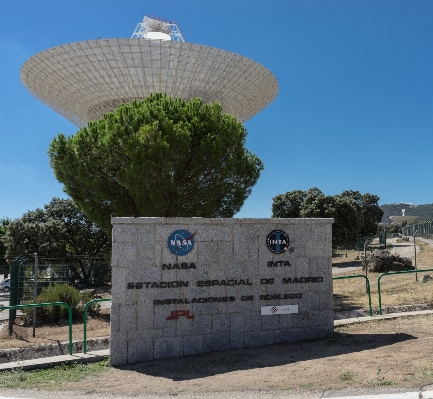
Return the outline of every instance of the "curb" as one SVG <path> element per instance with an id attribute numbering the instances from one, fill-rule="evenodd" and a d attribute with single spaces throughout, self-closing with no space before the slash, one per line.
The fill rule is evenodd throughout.
<path id="1" fill-rule="evenodd" d="M 422 315 L 433 314 L 433 310 L 425 310 L 423 311 L 418 311 L 408 312 L 396 313 L 374 316 L 369 316 L 354 318 L 334 320 L 334 326 L 338 326 L 343 325 L 358 323 L 371 321 L 389 319 L 393 319 L 401 317 L 407 317 L 411 316 Z"/>
<path id="2" fill-rule="evenodd" d="M 86 353 L 80 353 L 72 355 L 65 355 L 42 358 L 32 359 L 14 362 L 0 364 L 0 372 L 11 371 L 16 369 L 29 370 L 50 368 L 51 367 L 62 364 L 72 364 L 77 363 L 81 364 L 101 361 L 109 357 L 109 349 L 104 349 L 102 350 L 94 351 Z"/>

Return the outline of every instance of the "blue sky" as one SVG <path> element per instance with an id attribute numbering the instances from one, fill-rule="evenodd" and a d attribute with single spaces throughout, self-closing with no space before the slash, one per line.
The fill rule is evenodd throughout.
<path id="1" fill-rule="evenodd" d="M 130 37 L 144 15 L 155 15 L 177 21 L 186 41 L 225 49 L 255 60 L 271 70 L 279 80 L 279 94 L 274 103 L 245 123 L 248 132 L 247 147 L 264 161 L 265 168 L 258 183 L 237 217 L 270 217 L 272 196 L 297 189 L 307 190 L 315 185 L 329 196 L 348 189 L 377 194 L 381 203 L 407 202 L 419 204 L 433 203 L 432 164 L 433 134 L 433 1 L 380 1 L 200 0 L 144 0 L 140 1 L 78 0 L 0 0 L 0 217 L 16 218 L 49 202 L 55 196 L 66 197 L 54 176 L 48 162 L 47 150 L 50 142 L 59 132 L 69 135 L 76 133 L 77 127 L 31 96 L 20 83 L 20 67 L 29 57 L 48 48 L 66 43 L 101 38 Z"/>

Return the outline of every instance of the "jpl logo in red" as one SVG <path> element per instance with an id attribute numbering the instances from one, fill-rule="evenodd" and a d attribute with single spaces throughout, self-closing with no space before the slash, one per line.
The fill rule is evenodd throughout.
<path id="1" fill-rule="evenodd" d="M 180 317 L 185 317 L 188 319 L 194 319 L 194 316 L 189 314 L 189 310 L 178 310 L 176 311 L 171 311 L 171 312 L 170 316 L 165 320 L 176 320 Z"/>

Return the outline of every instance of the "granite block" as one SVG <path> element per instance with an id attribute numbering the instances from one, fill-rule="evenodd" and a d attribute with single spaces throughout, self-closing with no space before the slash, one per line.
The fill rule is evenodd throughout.
<path id="1" fill-rule="evenodd" d="M 110 341 L 110 363 L 112 366 L 123 365 L 128 363 L 128 343 L 125 335 L 117 335 L 111 336 Z"/>
<path id="2" fill-rule="evenodd" d="M 112 267 L 119 267 L 119 251 L 122 244 L 117 243 L 113 242 L 112 245 L 111 264 Z"/>
<path id="3" fill-rule="evenodd" d="M 212 329 L 212 320 L 210 315 L 197 315 L 194 317 L 193 324 L 193 333 L 197 335 L 199 335 L 210 334 Z"/>
<path id="4" fill-rule="evenodd" d="M 244 348 L 245 346 L 245 342 L 244 333 L 240 332 L 233 332 L 233 330 L 230 334 L 230 349 L 237 349 Z"/>
<path id="5" fill-rule="evenodd" d="M 258 331 L 260 331 L 261 327 L 261 318 L 262 316 L 258 313 L 248 313 L 250 314 L 245 314 L 245 319 L 244 317 L 245 323 L 245 332 Z"/>
<path id="6" fill-rule="evenodd" d="M 138 234 L 137 235 L 138 226 L 136 225 L 125 225 L 121 224 L 119 225 L 114 225 L 112 231 L 113 243 L 135 243 L 137 242 Z"/>
<path id="7" fill-rule="evenodd" d="M 313 292 L 309 291 L 311 292 L 304 292 L 303 294 L 302 301 L 302 305 L 304 309 L 308 309 L 311 311 L 317 311 L 319 308 L 319 297 L 317 293 Z M 311 283 L 308 285 L 312 286 L 315 284 L 319 284 L 317 283 Z"/>
<path id="8" fill-rule="evenodd" d="M 225 269 L 225 274 L 227 278 L 228 279 L 239 278 L 243 277 L 244 273 L 244 262 L 237 261 L 233 261 L 228 263 L 227 262 Z"/>
<path id="9" fill-rule="evenodd" d="M 232 333 L 243 333 L 244 331 L 245 325 L 244 314 L 240 313 L 238 313 L 230 315 L 230 328 Z"/>
<path id="10" fill-rule="evenodd" d="M 201 242 L 198 244 L 198 262 L 205 262 L 209 264 L 210 263 L 211 264 L 217 262 L 219 253 L 218 244 L 218 242 L 214 241 L 210 241 L 212 242 Z"/>
<path id="11" fill-rule="evenodd" d="M 167 316 L 168 318 L 172 309 L 165 306 L 155 306 L 154 308 L 153 323 L 154 328 L 162 328 L 173 327 L 173 324 L 177 321 L 173 320 L 167 320 Z"/>
<path id="12" fill-rule="evenodd" d="M 310 265 L 309 258 L 305 257 L 298 257 L 296 260 L 296 271 L 297 277 L 303 277 L 310 276 Z"/>
<path id="13" fill-rule="evenodd" d="M 230 341 L 230 333 L 221 333 L 219 334 L 209 334 L 203 336 L 203 352 L 210 352 L 227 350 L 231 348 Z"/>
<path id="14" fill-rule="evenodd" d="M 309 326 L 312 327 L 323 327 L 328 325 L 328 316 L 327 312 L 314 311 L 310 311 L 309 314 Z"/>
<path id="15" fill-rule="evenodd" d="M 212 333 L 217 333 L 226 332 L 230 330 L 230 315 L 228 314 L 213 314 L 212 317 Z"/>
<path id="16" fill-rule="evenodd" d="M 317 293 L 318 298 L 319 302 L 319 308 L 316 310 L 325 311 L 333 310 L 333 296 L 332 292 L 324 291 L 322 291 Z"/>
<path id="17" fill-rule="evenodd" d="M 293 315 L 291 314 L 283 314 L 285 315 L 280 315 L 280 327 L 282 330 L 286 330 L 294 328 L 293 327 Z"/>
<path id="18" fill-rule="evenodd" d="M 231 262 L 234 260 L 234 251 L 233 244 L 232 242 L 218 241 L 218 260 L 220 263 Z"/>
<path id="19" fill-rule="evenodd" d="M 129 330 L 136 330 L 137 322 L 137 306 L 135 305 L 130 304 L 126 304 L 124 305 L 120 305 L 119 309 L 120 319 L 120 324 L 124 329 Z"/>
<path id="20" fill-rule="evenodd" d="M 218 313 L 219 308 L 219 304 L 218 302 L 215 302 L 211 303 L 197 303 L 193 305 L 193 314 L 196 315 L 207 314 L 205 315 L 216 313 Z"/>
<path id="21" fill-rule="evenodd" d="M 308 327 L 309 323 L 309 317 L 308 312 L 303 311 L 305 312 L 300 312 L 292 316 L 293 318 L 293 328 L 295 328 Z"/>
<path id="22" fill-rule="evenodd" d="M 307 257 L 312 257 L 316 256 L 321 257 L 331 257 L 332 255 L 332 248 L 331 243 L 325 242 L 314 242 L 314 245 L 307 246 L 305 251 Z"/>
<path id="23" fill-rule="evenodd" d="M 330 227 L 332 226 L 330 225 L 315 225 L 311 226 L 311 236 L 313 241 L 331 241 L 332 239 L 332 228 L 330 232 L 329 226 Z"/>
<path id="24" fill-rule="evenodd" d="M 183 354 L 186 355 L 192 355 L 196 354 L 203 353 L 203 336 L 195 335 L 191 336 L 185 336 L 184 339 L 184 350 Z"/>
<path id="25" fill-rule="evenodd" d="M 126 282 L 127 268 L 112 267 L 112 291 L 111 289 L 112 304 L 119 304 L 125 302 L 126 286 L 127 280 Z"/>
<path id="26" fill-rule="evenodd" d="M 179 337 L 168 337 L 166 338 L 160 338 L 154 340 L 154 359 L 172 358 L 179 357 L 183 355 L 183 338 Z"/>
<path id="27" fill-rule="evenodd" d="M 177 331 L 177 329 L 175 325 L 174 325 L 162 329 L 162 336 L 165 337 L 174 337 L 178 336 Z"/>
<path id="28" fill-rule="evenodd" d="M 120 307 L 121 305 L 116 303 L 112 303 L 111 307 L 110 316 L 110 329 L 112 337 L 116 332 L 117 332 L 122 330 L 124 326 L 120 324 Z"/>
<path id="29" fill-rule="evenodd" d="M 263 331 L 272 330 L 276 330 L 280 329 L 280 320 L 279 315 L 271 315 L 267 316 L 262 316 L 261 321 L 261 330 Z"/>
<path id="30" fill-rule="evenodd" d="M 295 233 L 295 242 L 297 243 L 306 242 L 310 242 L 312 238 L 311 230 L 311 226 L 309 225 L 298 225 L 300 226 L 296 226 Z"/>
<path id="31" fill-rule="evenodd" d="M 180 336 L 190 335 L 192 333 L 193 329 L 193 320 L 195 319 L 189 319 L 186 317 L 181 317 L 176 321 L 177 325 L 177 335 Z"/>
<path id="32" fill-rule="evenodd" d="M 274 342 L 277 343 L 282 343 L 287 342 L 298 341 L 302 339 L 302 332 L 298 330 L 295 330 L 292 329 L 288 330 L 279 330 L 274 332 Z"/>
<path id="33" fill-rule="evenodd" d="M 116 260 L 117 258 L 117 265 L 120 267 L 133 267 L 137 265 L 138 251 L 137 244 L 128 242 L 118 246 L 117 249 Z"/>
<path id="34" fill-rule="evenodd" d="M 326 256 L 319 256 L 321 257 L 317 257 L 317 266 L 320 273 L 332 273 L 332 257 L 330 256 L 324 257 Z"/>
<path id="35" fill-rule="evenodd" d="M 259 331 L 255 332 L 246 332 L 245 335 L 245 347 L 255 347 L 265 345 L 269 345 L 273 343 L 274 342 L 273 333 L 272 331 L 268 331 L 260 332 L 262 331 Z"/>
<path id="36" fill-rule="evenodd" d="M 138 245 L 138 265 L 154 265 L 156 260 L 156 253 L 155 242 L 154 227 L 147 227 L 145 228 L 140 228 L 139 232 Z"/>
<path id="37" fill-rule="evenodd" d="M 135 363 L 148 361 L 153 360 L 153 339 L 148 340 L 144 339 L 130 339 L 128 342 L 128 363 L 131 364 Z"/>

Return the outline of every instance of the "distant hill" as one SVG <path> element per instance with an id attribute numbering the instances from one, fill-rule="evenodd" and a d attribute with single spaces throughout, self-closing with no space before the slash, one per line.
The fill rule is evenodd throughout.
<path id="1" fill-rule="evenodd" d="M 433 204 L 417 205 L 410 204 L 406 203 L 400 203 L 396 204 L 389 204 L 381 205 L 380 207 L 384 212 L 383 219 L 382 217 L 381 223 L 394 223 L 390 216 L 402 216 L 402 209 L 405 209 L 405 216 L 418 216 L 417 221 L 428 220 L 433 220 Z"/>

